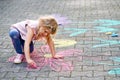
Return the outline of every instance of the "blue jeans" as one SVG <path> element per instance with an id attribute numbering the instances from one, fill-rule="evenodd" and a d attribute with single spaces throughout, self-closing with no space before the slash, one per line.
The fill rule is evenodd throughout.
<path id="1" fill-rule="evenodd" d="M 25 41 L 21 38 L 20 33 L 17 29 L 11 29 L 9 33 L 9 35 L 11 38 L 13 45 L 15 49 L 16 53 L 20 54 L 24 54 L 24 45 Z M 30 46 L 30 53 L 32 53 L 34 49 L 34 45 L 32 41 L 31 42 L 29 48 Z"/>

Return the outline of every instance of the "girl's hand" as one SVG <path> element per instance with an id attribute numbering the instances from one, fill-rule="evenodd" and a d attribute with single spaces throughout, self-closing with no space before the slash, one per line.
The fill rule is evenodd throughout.
<path id="1" fill-rule="evenodd" d="M 56 55 L 52 58 L 57 59 L 62 59 L 65 58 L 61 55 Z"/>
<path id="2" fill-rule="evenodd" d="M 37 68 L 37 64 L 31 59 L 29 59 L 28 61 L 27 59 L 28 66 L 31 68 L 36 69 Z"/>

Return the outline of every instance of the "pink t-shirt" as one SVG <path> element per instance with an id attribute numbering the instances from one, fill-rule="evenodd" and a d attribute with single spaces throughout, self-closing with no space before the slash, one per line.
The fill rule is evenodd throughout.
<path id="1" fill-rule="evenodd" d="M 34 30 L 34 34 L 36 34 L 36 30 L 39 23 L 37 20 L 24 20 L 26 21 L 22 21 L 12 25 L 10 29 L 13 29 L 14 28 L 20 31 L 21 38 L 24 40 L 26 40 L 26 36 L 27 32 L 26 25 L 25 27 L 26 24 Z"/>

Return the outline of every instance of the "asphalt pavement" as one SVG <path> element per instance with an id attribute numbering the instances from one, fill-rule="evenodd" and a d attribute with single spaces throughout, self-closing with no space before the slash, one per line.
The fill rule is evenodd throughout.
<path id="1" fill-rule="evenodd" d="M 0 0 L 0 80 L 120 80 L 120 0 Z M 42 68 L 38 69 L 28 69 L 27 66 L 26 62 L 24 62 L 20 64 L 15 64 L 12 62 L 8 61 L 9 58 L 15 55 L 15 51 L 12 44 L 11 40 L 9 36 L 9 29 L 11 25 L 11 24 L 24 20 L 29 19 L 33 19 L 33 20 L 37 19 L 41 16 L 45 16 L 43 15 L 51 15 L 55 17 L 59 25 L 58 31 L 55 37 L 55 42 L 56 52 L 63 55 L 65 59 L 59 59 L 57 60 L 51 59 L 50 55 L 46 54 L 38 54 L 42 57 L 39 57 L 39 61 L 37 63 Z M 44 47 L 42 42 L 35 42 L 35 50 L 39 50 L 40 46 Z M 36 58 L 33 59 L 38 59 L 38 57 Z"/>

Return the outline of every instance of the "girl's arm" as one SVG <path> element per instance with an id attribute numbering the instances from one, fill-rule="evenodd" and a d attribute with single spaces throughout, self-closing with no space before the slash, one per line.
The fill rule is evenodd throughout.
<path id="1" fill-rule="evenodd" d="M 47 40 L 47 42 L 49 46 L 50 50 L 52 54 L 52 57 L 55 57 L 55 50 L 54 43 L 50 36 L 49 36 Z"/>
<path id="2" fill-rule="evenodd" d="M 26 27 L 27 29 L 27 33 L 25 42 L 24 47 L 25 56 L 28 64 L 30 64 L 34 62 L 35 61 L 31 60 L 30 55 L 30 47 L 29 46 L 32 40 L 34 33 L 32 29 L 28 26 Z"/>
<path id="3" fill-rule="evenodd" d="M 54 42 L 51 38 L 50 35 L 47 40 L 47 42 L 49 46 L 50 50 L 52 54 L 52 57 L 57 59 L 58 58 L 63 58 L 63 56 L 61 55 L 56 55 L 54 44 Z"/>

